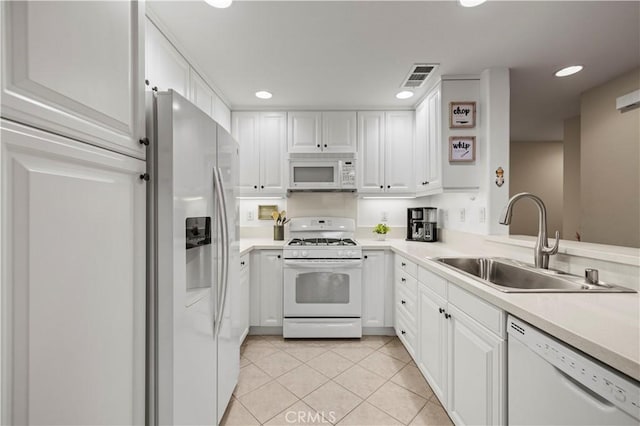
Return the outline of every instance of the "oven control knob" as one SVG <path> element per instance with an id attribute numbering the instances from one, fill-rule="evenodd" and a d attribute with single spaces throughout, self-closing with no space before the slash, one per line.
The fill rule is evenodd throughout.
<path id="1" fill-rule="evenodd" d="M 306 257 L 308 256 L 308 252 L 306 251 L 302 251 L 301 254 L 302 257 Z"/>
<path id="2" fill-rule="evenodd" d="M 293 251 L 292 253 L 292 257 L 298 257 L 298 251 Z"/>

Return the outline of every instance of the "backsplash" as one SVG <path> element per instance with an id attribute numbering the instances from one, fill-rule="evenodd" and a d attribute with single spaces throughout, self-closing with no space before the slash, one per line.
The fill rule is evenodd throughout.
<path id="1" fill-rule="evenodd" d="M 363 199 L 352 193 L 296 193 L 282 199 L 240 199 L 240 215 L 241 235 L 246 238 L 255 237 L 270 237 L 273 220 L 258 220 L 258 206 L 268 204 L 278 205 L 278 210 L 287 210 L 287 217 L 320 216 L 337 216 L 355 218 L 360 238 L 365 237 L 376 224 L 384 222 L 391 227 L 390 238 L 403 238 L 405 235 L 407 208 L 418 207 L 437 207 L 439 211 L 439 228 L 476 234 L 486 234 L 486 221 L 487 213 L 485 209 L 486 204 L 480 194 L 457 193 L 441 194 L 428 197 L 405 199 Z"/>

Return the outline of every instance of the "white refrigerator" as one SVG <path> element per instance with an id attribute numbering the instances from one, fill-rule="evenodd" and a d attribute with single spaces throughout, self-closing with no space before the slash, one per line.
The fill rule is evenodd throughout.
<path id="1" fill-rule="evenodd" d="M 149 93 L 147 100 L 148 133 L 151 137 L 148 155 L 150 181 L 148 231 L 150 236 L 149 251 L 147 373 L 148 424 L 211 425 L 219 423 L 229 402 L 239 374 L 240 321 L 232 316 L 241 314 L 233 305 L 232 295 L 239 281 L 239 213 L 236 199 L 239 179 L 239 147 L 226 130 L 194 105 L 173 90 L 156 94 Z"/>

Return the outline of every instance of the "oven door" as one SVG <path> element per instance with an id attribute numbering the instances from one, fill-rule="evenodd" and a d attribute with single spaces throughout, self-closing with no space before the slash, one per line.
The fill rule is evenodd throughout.
<path id="1" fill-rule="evenodd" d="M 333 259 L 331 260 L 284 260 L 284 317 L 289 318 L 311 318 L 316 317 L 361 318 L 361 277 L 362 259 Z"/>
<path id="2" fill-rule="evenodd" d="M 331 160 L 325 161 L 290 160 L 290 182 L 289 189 L 339 189 L 340 185 L 339 181 L 340 173 L 339 162 Z"/>

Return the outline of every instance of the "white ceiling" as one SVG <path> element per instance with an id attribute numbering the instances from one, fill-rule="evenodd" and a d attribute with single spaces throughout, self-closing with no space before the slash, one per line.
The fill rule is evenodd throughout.
<path id="1" fill-rule="evenodd" d="M 229 9 L 215 9 L 200 1 L 149 1 L 148 6 L 228 100 L 232 109 L 278 108 L 349 109 L 413 107 L 424 92 L 418 89 L 416 98 L 398 101 L 394 96 L 413 63 L 440 63 L 438 74 L 477 74 L 488 67 L 509 67 L 511 71 L 511 140 L 562 140 L 562 119 L 578 115 L 580 93 L 640 65 L 640 2 L 576 1 L 492 1 L 475 8 L 462 8 L 455 0 L 437 1 L 235 1 Z M 552 76 L 554 71 L 569 64 L 582 64 L 586 67 L 581 73 L 561 79 Z M 270 101 L 260 100 L 253 95 L 258 90 L 270 90 L 274 95 Z"/>

